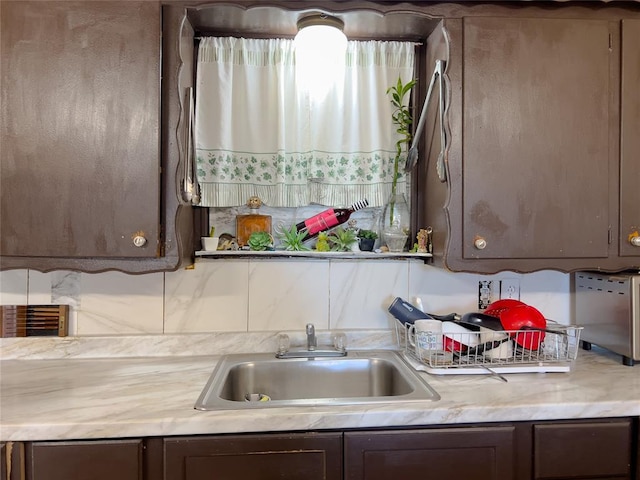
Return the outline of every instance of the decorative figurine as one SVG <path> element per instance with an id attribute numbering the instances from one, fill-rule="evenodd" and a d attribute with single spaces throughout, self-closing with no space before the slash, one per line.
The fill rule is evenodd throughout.
<path id="1" fill-rule="evenodd" d="M 262 206 L 263 202 L 261 200 L 258 196 L 251 196 L 248 200 L 246 204 L 252 211 L 252 213 L 257 214 L 257 209 L 258 209 Z"/>
<path id="2" fill-rule="evenodd" d="M 425 229 L 420 229 L 417 234 L 417 253 L 428 253 L 427 241 L 428 239 L 428 231 Z"/>

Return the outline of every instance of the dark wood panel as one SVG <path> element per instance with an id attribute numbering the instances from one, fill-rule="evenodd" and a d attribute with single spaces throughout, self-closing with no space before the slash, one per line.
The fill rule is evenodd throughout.
<path id="1" fill-rule="evenodd" d="M 507 480 L 516 478 L 515 454 L 516 442 L 515 427 L 500 427 L 451 428 L 445 429 L 368 432 L 345 432 L 345 480 L 380 480 L 412 478 L 436 479 L 453 478 L 472 478 L 476 480 Z"/>
<path id="2" fill-rule="evenodd" d="M 0 442 L 0 480 L 24 480 L 24 444 L 21 442 Z"/>
<path id="3" fill-rule="evenodd" d="M 143 445 L 141 440 L 115 440 L 111 441 L 36 442 L 28 444 L 26 452 L 27 465 L 26 472 L 28 480 L 114 480 L 142 480 L 142 457 Z"/>
<path id="4" fill-rule="evenodd" d="M 636 472 L 636 480 L 640 480 L 640 418 L 635 418 L 636 438 L 636 448 L 637 450 L 635 454 Z"/>
<path id="5" fill-rule="evenodd" d="M 581 478 L 631 478 L 632 440 L 632 424 L 630 419 L 623 419 L 608 422 L 558 423 L 534 426 L 534 479 Z"/>
<path id="6" fill-rule="evenodd" d="M 617 87 L 611 78 L 610 25 L 608 21 L 516 18 L 468 18 L 464 20 L 463 125 L 464 172 L 463 177 L 463 254 L 465 258 L 606 258 L 608 254 L 608 229 L 610 222 L 610 189 L 608 179 L 611 166 L 610 135 L 611 101 Z M 474 248 L 474 239 L 478 236 L 485 238 L 488 246 L 483 250 Z"/>
<path id="7" fill-rule="evenodd" d="M 301 433 L 293 434 L 236 435 L 212 437 L 188 437 L 165 439 L 165 480 L 202 480 L 214 478 L 218 480 L 236 480 L 242 478 L 261 480 L 342 480 L 342 433 Z"/>
<path id="8" fill-rule="evenodd" d="M 1 442 L 0 445 L 0 480 L 7 480 L 8 473 L 7 470 L 7 446 L 5 442 Z"/>
<path id="9" fill-rule="evenodd" d="M 1 252 L 5 256 L 50 257 L 157 257 L 160 237 L 160 5 L 155 2 L 136 1 L 102 2 L 49 2 L 3 1 L 1 5 L 2 29 L 2 101 Z M 148 242 L 143 248 L 134 247 L 132 237 L 142 231 Z"/>
<path id="10" fill-rule="evenodd" d="M 622 41 L 621 124 L 621 130 L 620 205 L 620 255 L 636 256 L 635 265 L 640 265 L 640 246 L 632 246 L 629 236 L 635 232 L 640 232 L 640 89 L 640 19 L 625 19 L 622 23 Z"/>

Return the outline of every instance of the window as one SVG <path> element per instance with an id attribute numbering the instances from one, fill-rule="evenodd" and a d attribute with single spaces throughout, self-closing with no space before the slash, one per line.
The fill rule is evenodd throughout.
<path id="1" fill-rule="evenodd" d="M 201 39 L 198 51 L 195 118 L 197 173 L 202 206 L 225 207 L 244 205 L 250 196 L 257 195 L 270 207 L 295 207 L 313 204 L 344 206 L 366 197 L 371 206 L 382 206 L 388 198 L 392 183 L 396 135 L 391 119 L 393 108 L 386 90 L 401 77 L 405 83 L 414 76 L 414 44 L 410 42 L 386 41 L 349 41 L 337 76 L 320 82 L 321 89 L 314 88 L 296 66 L 300 64 L 292 39 L 252 39 L 229 37 L 206 37 Z M 311 78 L 316 79 L 330 70 L 324 67 L 315 71 Z M 400 179 L 400 189 L 404 188 L 404 174 Z"/>

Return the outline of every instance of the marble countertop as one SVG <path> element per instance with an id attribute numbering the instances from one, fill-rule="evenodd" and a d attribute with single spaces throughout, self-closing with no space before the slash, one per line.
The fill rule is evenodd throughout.
<path id="1" fill-rule="evenodd" d="M 0 365 L 0 440 L 53 440 L 253 432 L 408 426 L 506 421 L 640 416 L 640 366 L 630 367 L 622 365 L 619 357 L 600 350 L 581 351 L 569 373 L 523 373 L 507 375 L 508 384 L 485 375 L 456 375 L 438 376 L 422 374 L 441 397 L 440 401 L 349 406 L 271 408 L 246 410 L 196 411 L 193 406 L 220 357 L 216 355 L 121 356 L 93 358 L 86 355 L 68 354 L 75 344 L 69 340 L 59 355 L 4 355 Z M 11 342 L 5 353 L 16 345 Z"/>

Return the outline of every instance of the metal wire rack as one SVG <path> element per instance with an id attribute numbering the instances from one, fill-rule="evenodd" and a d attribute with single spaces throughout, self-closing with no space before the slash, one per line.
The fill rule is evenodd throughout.
<path id="1" fill-rule="evenodd" d="M 547 320 L 547 328 L 543 330 L 528 329 L 496 331 L 482 328 L 478 332 L 455 333 L 429 332 L 416 332 L 411 324 L 405 324 L 394 319 L 398 347 L 412 366 L 417 369 L 435 374 L 493 374 L 497 373 L 562 372 L 570 371 L 571 362 L 577 358 L 580 333 L 583 327 L 562 325 Z"/>

